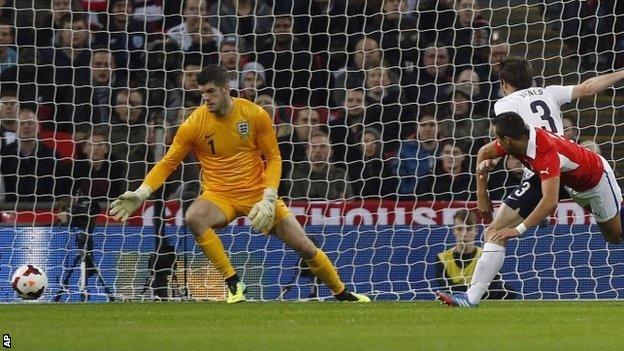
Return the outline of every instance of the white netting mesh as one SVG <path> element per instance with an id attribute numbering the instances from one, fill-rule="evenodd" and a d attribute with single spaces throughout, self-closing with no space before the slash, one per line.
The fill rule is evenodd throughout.
<path id="1" fill-rule="evenodd" d="M 51 283 L 47 298 L 80 299 L 80 271 L 88 273 L 87 290 L 95 300 L 113 296 L 136 299 L 158 296 L 222 299 L 225 295 L 222 278 L 201 253 L 183 222 L 182 210 L 199 194 L 199 164 L 190 156 L 142 212 L 123 228 L 102 215 L 111 199 L 138 186 L 153 163 L 161 159 L 178 126 L 201 101 L 196 79 L 201 67 L 214 62 L 230 70 L 232 94 L 261 104 L 273 116 L 284 166 L 280 191 L 316 243 L 328 253 L 347 285 L 385 299 L 431 298 L 431 292 L 446 284 L 437 254 L 454 247 L 453 216 L 458 209 L 475 207 L 475 161 L 478 148 L 490 140 L 489 121 L 493 104 L 501 96 L 497 64 L 510 53 L 528 58 L 536 71 L 536 85 L 575 84 L 597 73 L 620 69 L 624 64 L 624 21 L 620 2 L 586 1 L 528 1 L 410 1 L 146 0 L 70 1 L 8 0 L 0 3 L 1 161 L 3 209 L 0 249 L 0 302 L 16 299 L 7 282 L 13 270 L 25 262 L 45 267 Z M 612 298 L 623 294 L 623 250 L 606 246 L 582 209 L 573 203 L 563 203 L 552 221 L 509 245 L 502 273 L 506 286 L 525 298 Z M 276 239 L 255 235 L 243 220 L 219 233 L 253 299 L 325 297 L 328 293 L 293 252 Z M 595 144 L 620 174 L 622 157 L 621 95 L 613 88 L 564 106 L 566 137 Z M 498 201 L 511 193 L 520 180 L 519 166 L 509 159 L 494 175 L 490 185 L 492 198 Z M 67 208 L 72 193 L 74 200 L 72 230 L 53 215 Z M 74 229 L 95 225 L 89 237 Z M 86 268 L 81 268 L 83 246 L 88 249 Z M 330 158 L 330 164 L 312 163 Z"/>

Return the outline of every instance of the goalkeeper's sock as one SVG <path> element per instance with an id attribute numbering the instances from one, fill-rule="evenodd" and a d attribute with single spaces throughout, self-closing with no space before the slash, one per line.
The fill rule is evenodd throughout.
<path id="1" fill-rule="evenodd" d="M 505 256 L 505 247 L 494 243 L 486 243 L 483 247 L 483 251 L 481 256 L 478 260 L 472 279 L 470 287 L 467 291 L 468 299 L 471 304 L 478 304 L 496 275 L 500 270 L 503 264 Z"/>
<path id="2" fill-rule="evenodd" d="M 204 253 L 224 278 L 229 278 L 237 274 L 231 264 L 221 241 L 213 229 L 208 229 L 205 233 L 198 237 L 196 237 L 196 241 Z"/>
<path id="3" fill-rule="evenodd" d="M 316 254 L 310 259 L 306 261 L 312 273 L 315 275 L 328 286 L 334 295 L 337 295 L 341 293 L 346 289 L 338 274 L 336 269 L 322 250 L 318 249 L 317 250 Z"/>

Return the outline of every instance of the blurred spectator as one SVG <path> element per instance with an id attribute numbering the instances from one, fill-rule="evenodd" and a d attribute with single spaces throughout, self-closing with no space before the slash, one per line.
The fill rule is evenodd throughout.
<path id="1" fill-rule="evenodd" d="M 366 92 L 365 101 L 367 108 L 366 112 L 368 116 L 375 116 L 382 122 L 382 138 L 386 144 L 385 148 L 395 148 L 400 137 L 402 115 L 409 114 L 412 110 L 399 104 L 401 91 L 395 71 L 389 68 L 383 67 L 377 67 L 366 71 L 365 92 Z"/>
<path id="2" fill-rule="evenodd" d="M 291 116 L 292 110 L 286 106 L 282 106 L 280 102 L 274 100 L 272 95 L 266 90 L 265 90 L 255 98 L 254 102 L 264 108 L 267 112 L 273 119 L 274 123 L 278 128 L 278 140 L 280 136 L 280 130 L 292 122 L 292 118 Z M 289 126 L 288 130 L 292 130 L 292 127 Z"/>
<path id="3" fill-rule="evenodd" d="M 564 42 L 573 52 L 581 55 L 581 65 L 588 70 L 596 70 L 600 71 L 612 68 L 615 57 L 614 45 L 617 40 L 616 36 L 624 31 L 624 20 L 621 15 L 624 11 L 624 2 L 612 0 L 592 1 L 575 1 L 564 1 L 560 15 L 563 22 L 561 33 Z"/>
<path id="4" fill-rule="evenodd" d="M 585 140 L 580 143 L 580 145 L 599 155 L 602 155 L 602 152 L 600 147 L 595 141 L 591 140 Z"/>
<path id="5" fill-rule="evenodd" d="M 355 45 L 355 42 L 360 40 L 366 20 L 366 15 L 371 16 L 379 11 L 379 1 L 354 0 L 344 1 L 310 0 L 297 0 L 294 4 L 293 13 L 297 17 L 296 32 L 305 32 L 310 34 L 309 41 L 306 45 L 314 55 L 315 60 L 323 62 L 323 67 L 329 73 L 343 70 L 349 61 L 349 53 Z M 332 102 L 338 106 L 342 104 L 342 99 Z M 330 81 L 335 78 L 331 77 L 327 77 Z M 342 85 L 337 88 L 346 88 Z"/>
<path id="6" fill-rule="evenodd" d="M 403 60 L 414 62 L 417 55 L 416 45 L 418 40 L 417 20 L 412 15 L 401 10 L 401 6 L 402 0 L 381 0 L 379 12 L 367 18 L 367 24 L 365 28 L 365 33 L 369 36 L 374 37 L 380 44 L 383 55 L 383 61 L 392 67 L 397 66 L 403 66 Z"/>
<path id="7" fill-rule="evenodd" d="M 433 172 L 419 181 L 417 193 L 421 195 L 420 199 L 440 201 L 475 200 L 475 185 L 474 178 L 469 170 L 469 165 L 466 149 L 458 143 L 452 142 L 447 142 L 441 147 L 440 155 Z"/>
<path id="8" fill-rule="evenodd" d="M 0 0 L 0 19 L 3 19 L 12 22 L 15 20 L 15 10 L 14 12 L 15 7 L 14 0 Z"/>
<path id="9" fill-rule="evenodd" d="M 164 120 L 175 120 L 177 117 L 177 109 L 184 105 L 183 99 L 187 96 L 181 89 L 181 70 L 189 55 L 198 58 L 193 62 L 202 62 L 206 63 L 207 57 L 203 56 L 199 53 L 189 54 L 180 53 L 180 49 L 174 41 L 167 37 L 164 37 L 154 41 L 150 41 L 147 45 L 147 67 L 143 81 L 147 83 L 140 84 L 146 87 L 149 92 L 147 102 L 149 119 L 163 123 Z"/>
<path id="10" fill-rule="evenodd" d="M 280 150 L 285 150 L 291 152 L 286 146 L 289 145 L 290 136 L 293 130 L 292 121 L 292 109 L 286 106 L 281 106 L 280 103 L 274 100 L 272 95 L 267 91 L 265 90 L 257 96 L 254 102 L 260 106 L 272 117 L 276 130 L 276 134 L 277 138 L 280 143 Z M 282 158 L 284 159 L 285 155 L 281 154 Z M 282 168 L 283 174 L 287 174 Z M 282 165 L 286 165 L 285 160 Z"/>
<path id="11" fill-rule="evenodd" d="M 16 67 L 18 59 L 18 55 L 16 50 L 14 46 L 15 34 L 15 28 L 13 24 L 4 19 L 0 19 L 0 73 L 11 67 Z"/>
<path id="12" fill-rule="evenodd" d="M 76 194 L 76 187 L 80 188 L 82 193 L 97 201 L 107 201 L 117 197 L 126 191 L 125 180 L 126 175 L 124 162 L 119 161 L 113 156 L 109 154 L 110 148 L 108 140 L 108 129 L 94 128 L 89 138 L 81 143 L 79 151 L 80 155 L 79 159 L 75 161 L 73 169 L 74 187 L 73 194 Z"/>
<path id="13" fill-rule="evenodd" d="M 418 119 L 416 134 L 407 136 L 407 140 L 402 141 L 399 150 L 398 158 L 395 164 L 395 172 L 399 179 L 399 193 L 403 195 L 416 196 L 416 190 L 421 178 L 427 175 L 431 170 L 435 164 L 435 157 L 438 145 L 437 137 L 438 133 L 437 124 L 435 116 L 435 106 L 426 106 L 421 109 Z"/>
<path id="14" fill-rule="evenodd" d="M 477 72 L 472 67 L 461 71 L 456 75 L 455 82 L 456 86 L 464 86 L 468 88 L 472 97 L 474 112 L 482 116 L 489 116 L 489 105 L 488 96 L 484 95 L 484 92 L 481 86 L 481 78 Z"/>
<path id="15" fill-rule="evenodd" d="M 182 90 L 181 94 L 183 95 L 183 103 L 185 106 L 188 102 L 195 101 L 201 101 L 201 94 L 198 89 L 197 76 L 201 70 L 202 66 L 202 60 L 200 54 L 186 54 L 184 57 L 183 70 L 183 74 L 179 76 L 183 79 L 180 83 Z"/>
<path id="16" fill-rule="evenodd" d="M 72 133 L 74 128 L 73 122 L 74 114 L 80 120 L 89 119 L 90 116 L 79 115 L 75 110 L 76 88 L 91 85 L 90 76 L 91 54 L 90 45 L 91 37 L 87 25 L 86 18 L 75 13 L 71 17 L 64 17 L 61 22 L 54 48 L 44 48 L 39 50 L 38 64 L 39 68 L 38 77 L 39 88 L 42 92 L 43 102 L 54 102 L 56 109 L 54 118 L 57 130 Z"/>
<path id="17" fill-rule="evenodd" d="M 291 199 L 328 200 L 335 200 L 348 198 L 352 196 L 352 192 L 351 185 L 347 182 L 346 175 L 344 170 L 331 164 L 332 150 L 327 134 L 319 131 L 311 135 L 307 148 L 308 162 L 296 164 L 293 169 L 292 176 L 283 178 L 280 188 L 280 194 Z"/>
<path id="18" fill-rule="evenodd" d="M 457 66 L 467 65 L 478 66 L 485 63 L 487 58 L 477 54 L 477 50 L 486 47 L 490 36 L 489 31 L 489 23 L 482 16 L 477 5 L 474 0 L 460 0 L 455 2 L 455 7 L 457 14 L 454 29 L 454 35 L 453 46 L 455 50 L 453 62 Z"/>
<path id="19" fill-rule="evenodd" d="M 484 116 L 479 115 L 474 111 L 470 88 L 464 85 L 457 85 L 450 93 L 448 97 L 449 101 L 446 113 L 446 118 L 438 123 L 441 139 L 450 138 L 462 143 L 471 145 L 470 149 L 468 150 L 470 154 L 475 155 L 481 146 L 490 141 L 489 132 L 490 127 L 488 118 Z"/>
<path id="20" fill-rule="evenodd" d="M 448 43 L 452 43 L 454 36 L 454 26 L 456 18 L 456 12 L 454 6 L 454 0 L 421 0 L 418 2 L 419 22 L 419 48 L 424 48 L 426 44 L 437 41 Z"/>
<path id="21" fill-rule="evenodd" d="M 346 45 L 346 36 L 355 32 L 349 32 L 347 26 L 345 15 L 347 3 L 340 1 L 315 0 L 298 0 L 292 2 L 292 14 L 295 19 L 294 30 L 297 33 L 305 33 L 306 35 L 302 37 L 304 46 L 309 47 L 315 58 L 323 61 L 327 64 L 332 54 L 332 48 L 341 47 L 343 52 Z M 359 2 L 361 1 L 351 1 L 351 3 Z M 341 65 L 338 69 L 345 65 Z M 361 33 L 362 27 L 359 30 Z"/>
<path id="22" fill-rule="evenodd" d="M 18 121 L 17 142 L 1 147 L 0 152 L 2 158 L 0 168 L 3 177 L 6 202 L 30 203 L 39 202 L 52 202 L 56 196 L 67 195 L 69 191 L 68 167 L 64 167 L 55 151 L 45 146 L 38 138 L 38 124 L 36 114 L 37 106 L 23 104 L 19 106 Z"/>
<path id="23" fill-rule="evenodd" d="M 146 173 L 147 149 L 146 141 L 147 137 L 147 115 L 144 91 L 135 89 L 134 90 L 120 89 L 115 96 L 115 100 L 111 121 L 112 124 L 110 140 L 112 144 L 111 153 L 118 159 L 123 160 L 128 162 L 128 180 L 131 182 L 129 188 L 136 188 L 140 184 L 133 184 L 141 181 Z"/>
<path id="24" fill-rule="evenodd" d="M 380 11 L 378 1 L 353 0 L 349 1 L 321 0 L 298 0 L 293 2 L 293 15 L 295 19 L 295 31 L 301 39 L 304 46 L 310 50 L 313 56 L 315 81 L 318 86 L 329 89 L 318 91 L 322 94 L 318 101 L 323 105 L 333 107 L 343 105 L 344 94 L 342 89 L 357 87 L 362 87 L 362 84 L 344 84 L 349 81 L 340 80 L 338 85 L 333 84 L 337 72 L 342 72 L 348 64 L 354 43 L 362 34 L 366 20 L 365 13 L 369 18 Z M 338 89 L 331 91 L 332 87 Z"/>
<path id="25" fill-rule="evenodd" d="M 385 105 L 398 103 L 399 99 L 399 90 L 398 79 L 391 69 L 384 67 L 375 67 L 366 71 L 365 79 L 366 97 L 365 101 L 367 106 L 370 105 L 379 103 Z"/>
<path id="26" fill-rule="evenodd" d="M 498 32 L 494 32 L 492 38 L 491 46 L 489 54 L 489 65 L 484 65 L 476 68 L 480 77 L 484 78 L 482 86 L 482 95 L 487 97 L 492 103 L 497 100 L 503 97 L 502 91 L 500 85 L 500 63 L 509 55 L 509 44 L 503 41 L 495 35 Z"/>
<path id="27" fill-rule="evenodd" d="M 348 89 L 364 87 L 366 78 L 366 71 L 378 67 L 382 66 L 382 53 L 378 41 L 371 37 L 367 37 L 361 36 L 355 43 L 352 51 L 351 58 L 346 68 L 334 74 L 333 88 L 334 86 L 333 97 L 335 104 L 339 106 L 344 104 L 344 90 Z"/>
<path id="28" fill-rule="evenodd" d="M 327 99 L 322 89 L 327 89 L 326 85 L 319 84 L 318 75 L 314 68 L 311 54 L 303 45 L 298 36 L 293 35 L 293 20 L 290 14 L 277 13 L 273 19 L 272 35 L 258 42 L 258 54 L 257 61 L 266 68 L 267 84 L 275 89 L 275 98 L 289 105 L 297 105 L 310 106 L 327 105 Z"/>
<path id="29" fill-rule="evenodd" d="M 217 28 L 224 34 L 232 34 L 244 40 L 253 41 L 253 37 L 259 35 L 264 34 L 269 32 L 271 28 L 271 8 L 262 0 L 222 0 L 213 2 L 209 11 L 211 27 Z"/>
<path id="30" fill-rule="evenodd" d="M 220 45 L 219 57 L 221 66 L 227 70 L 229 75 L 229 86 L 232 91 L 237 91 L 239 87 L 239 82 L 241 78 L 239 74 L 240 70 L 246 62 L 246 58 L 240 54 L 241 48 L 243 45 L 242 40 L 232 36 L 225 36 Z"/>
<path id="31" fill-rule="evenodd" d="M 350 175 L 354 196 L 365 198 L 385 198 L 394 197 L 397 191 L 397 178 L 392 172 L 391 166 L 382 158 L 382 144 L 380 132 L 374 128 L 367 128 L 364 133 L 360 145 L 363 158 L 352 165 L 352 169 L 357 168 L 358 172 L 354 175 Z"/>
<path id="32" fill-rule="evenodd" d="M 8 145 L 15 143 L 17 139 L 17 122 L 18 102 L 16 92 L 12 90 L 3 90 L 0 94 L 0 133 L 1 143 L 0 148 L 4 148 Z"/>
<path id="33" fill-rule="evenodd" d="M 563 117 L 562 122 L 564 130 L 564 137 L 565 137 L 570 140 L 577 142 L 579 137 L 579 131 L 578 127 L 575 126 L 571 119 L 567 117 Z"/>
<path id="34" fill-rule="evenodd" d="M 331 140 L 334 147 L 334 154 L 346 156 L 347 162 L 357 159 L 361 159 L 360 149 L 359 145 L 363 134 L 364 129 L 375 128 L 379 131 L 383 128 L 379 119 L 379 115 L 368 112 L 365 105 L 365 91 L 361 88 L 355 88 L 346 90 L 346 96 L 344 108 L 340 109 L 337 114 L 332 116 L 329 122 Z"/>
<path id="35" fill-rule="evenodd" d="M 264 72 L 264 67 L 260 64 L 256 62 L 250 62 L 244 65 L 240 74 L 239 96 L 247 99 L 251 101 L 255 101 L 257 94 L 266 87 L 266 76 Z"/>
<path id="36" fill-rule="evenodd" d="M 361 161 L 363 156 L 361 145 L 364 129 L 372 121 L 364 121 L 368 116 L 365 109 L 364 102 L 364 91 L 361 89 L 349 89 L 346 95 L 345 107 L 337 117 L 330 119 L 329 123 L 330 135 L 334 157 L 333 161 L 337 165 L 346 169 L 350 179 L 353 180 L 360 179 L 359 167 L 353 167 L 355 161 Z"/>
<path id="37" fill-rule="evenodd" d="M 320 117 L 317 111 L 311 108 L 303 108 L 296 112 L 292 124 L 293 126 L 289 133 L 284 135 L 278 139 L 278 141 L 283 163 L 282 172 L 283 177 L 290 178 L 290 172 L 293 168 L 293 164 L 297 164 L 307 160 L 306 147 L 308 145 L 311 135 L 321 130 L 320 127 Z"/>
<path id="38" fill-rule="evenodd" d="M 79 1 L 75 0 L 51 0 L 49 9 L 41 11 L 37 11 L 37 16 L 35 20 L 36 32 L 35 39 L 36 37 L 35 43 L 37 47 L 42 48 L 52 46 L 58 39 L 56 36 L 59 30 L 63 29 L 63 22 L 72 16 L 76 16 L 83 10 Z"/>
<path id="39" fill-rule="evenodd" d="M 482 249 L 475 245 L 477 230 L 475 214 L 465 209 L 461 209 L 454 214 L 454 224 L 452 228 L 452 232 L 456 242 L 454 246 L 448 250 L 438 253 L 436 257 L 436 280 L 440 288 L 454 292 L 465 292 L 470 284 L 478 261 L 482 253 Z M 513 299 L 517 296 L 514 290 L 504 283 L 500 275 L 498 273 L 485 294 L 484 298 L 495 299 Z"/>
<path id="40" fill-rule="evenodd" d="M 161 23 L 163 19 L 163 13 L 162 0 L 131 0 L 134 4 L 134 18 L 140 22 L 145 23 L 145 27 L 148 32 L 156 32 L 160 31 L 162 27 Z M 179 10 L 179 6 L 177 9 Z"/>
<path id="41" fill-rule="evenodd" d="M 453 78 L 453 69 L 448 49 L 444 43 L 439 42 L 427 45 L 422 60 L 422 65 L 417 75 L 406 76 L 404 83 L 409 91 L 408 95 L 421 104 L 436 102 L 444 96 L 450 88 Z M 417 85 L 415 80 L 417 78 Z"/>
<path id="42" fill-rule="evenodd" d="M 183 22 L 179 25 L 171 28 L 167 31 L 167 35 L 176 42 L 183 52 L 190 52 L 213 53 L 218 51 L 219 44 L 223 36 L 219 30 L 213 27 L 207 19 L 208 13 L 208 2 L 204 0 L 184 0 L 183 5 Z"/>
<path id="43" fill-rule="evenodd" d="M 76 95 L 74 101 L 75 107 L 74 118 L 76 133 L 80 133 L 85 136 L 87 136 L 92 125 L 105 124 L 110 123 L 111 109 L 113 102 L 114 88 L 123 86 L 124 80 L 123 73 L 116 70 L 116 64 L 113 54 L 107 49 L 95 49 L 92 54 L 90 66 L 91 64 L 90 80 L 81 86 L 76 87 Z M 83 138 L 76 135 L 77 140 Z"/>
<path id="44" fill-rule="evenodd" d="M 99 14 L 100 22 L 103 28 L 95 34 L 95 45 L 105 47 L 111 50 L 118 68 L 122 68 L 134 70 L 145 69 L 145 62 L 141 54 L 145 47 L 147 40 L 147 34 L 142 23 L 133 18 L 134 8 L 134 3 L 130 0 L 109 0 L 107 12 Z"/>

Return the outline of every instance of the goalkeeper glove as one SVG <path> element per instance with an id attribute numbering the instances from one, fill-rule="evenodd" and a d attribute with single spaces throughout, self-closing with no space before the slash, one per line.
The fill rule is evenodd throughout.
<path id="1" fill-rule="evenodd" d="M 127 191 L 116 200 L 111 203 L 111 208 L 109 213 L 116 221 L 120 220 L 124 222 L 128 219 L 131 214 L 138 209 L 145 200 L 149 197 L 153 190 L 148 185 L 142 185 L 135 191 Z"/>
<path id="2" fill-rule="evenodd" d="M 262 200 L 254 205 L 248 215 L 252 222 L 252 227 L 258 231 L 266 231 L 270 230 L 275 216 L 275 209 L 277 197 L 277 191 L 273 188 L 266 188 L 264 191 L 264 195 Z"/>

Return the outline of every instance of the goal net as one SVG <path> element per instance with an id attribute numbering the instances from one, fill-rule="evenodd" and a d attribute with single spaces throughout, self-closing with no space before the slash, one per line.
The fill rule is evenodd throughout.
<path id="1" fill-rule="evenodd" d="M 125 225 L 106 215 L 109 203 L 125 191 L 137 189 L 148 170 L 163 157 L 179 125 L 203 102 L 197 90 L 197 75 L 202 66 L 215 62 L 228 70 L 231 95 L 256 102 L 273 117 L 283 163 L 279 193 L 313 241 L 328 254 L 347 286 L 380 300 L 427 300 L 439 289 L 461 291 L 469 282 L 482 246 L 484 223 L 476 216 L 475 167 L 477 149 L 490 140 L 489 121 L 493 104 L 501 95 L 497 64 L 509 54 L 528 58 L 536 72 L 535 85 L 574 84 L 599 73 L 621 69 L 624 64 L 624 21 L 619 3 L 548 1 L 438 1 L 390 0 L 364 1 L 97 0 L 5 1 L 0 8 L 0 92 L 1 152 L 0 302 L 19 301 L 10 284 L 11 274 L 24 263 L 43 267 L 49 280 L 45 301 L 188 299 L 223 300 L 227 294 L 223 278 L 201 252 L 184 220 L 184 212 L 200 192 L 200 166 L 192 155 Z M 507 245 L 505 265 L 488 293 L 490 298 L 545 299 L 614 299 L 624 295 L 624 249 L 605 243 L 588 212 L 566 199 L 548 220 Z M 275 237 L 251 231 L 249 220 L 243 216 L 217 232 L 238 274 L 249 288 L 248 297 L 257 300 L 325 299 L 332 295 L 296 254 Z M 617 88 L 563 106 L 565 136 L 599 151 L 621 175 L 623 151 L 622 97 Z M 510 158 L 502 161 L 489 180 L 490 195 L 497 203 L 515 190 L 522 176 L 522 165 Z"/>

